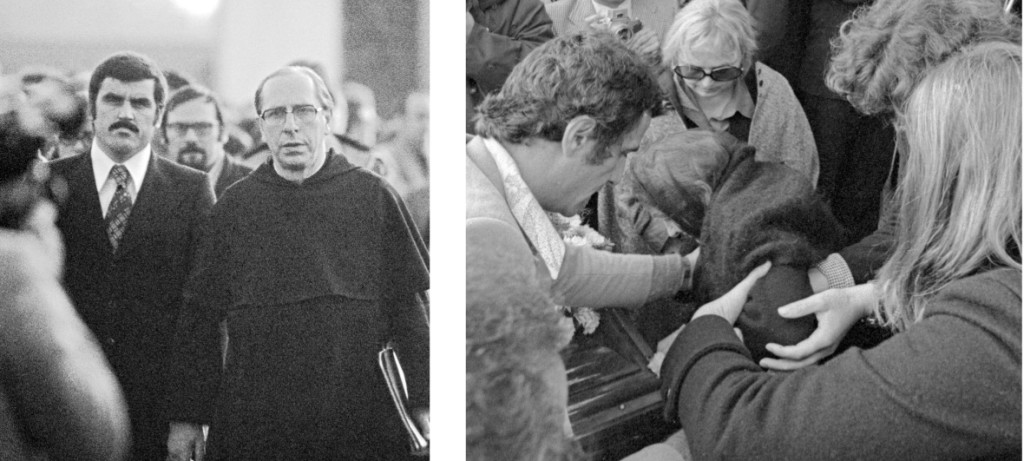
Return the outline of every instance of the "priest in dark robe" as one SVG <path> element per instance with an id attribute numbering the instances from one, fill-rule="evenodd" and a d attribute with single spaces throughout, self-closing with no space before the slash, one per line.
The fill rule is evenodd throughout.
<path id="1" fill-rule="evenodd" d="M 410 408 L 423 428 L 429 401 L 429 347 L 427 323 L 428 254 L 407 209 L 395 191 L 380 178 L 325 148 L 333 100 L 320 77 L 302 67 L 287 67 L 270 74 L 260 85 L 254 98 L 263 133 L 273 157 L 225 193 L 212 211 L 185 297 L 184 311 L 177 331 L 175 385 L 169 452 L 178 459 L 203 456 L 208 460 L 266 460 L 293 459 L 398 460 L 410 456 L 409 442 L 377 362 L 382 345 L 392 343 L 404 368 Z M 226 320 L 227 348 L 222 357 L 219 323 Z M 209 438 L 204 441 L 202 426 L 209 424 Z"/>

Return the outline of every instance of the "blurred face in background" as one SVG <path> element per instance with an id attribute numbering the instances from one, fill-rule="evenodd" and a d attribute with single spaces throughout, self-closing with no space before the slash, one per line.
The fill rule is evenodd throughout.
<path id="1" fill-rule="evenodd" d="M 209 172 L 212 166 L 224 158 L 224 145 L 227 140 L 227 133 L 219 124 L 214 103 L 206 101 L 202 98 L 196 98 L 176 106 L 167 115 L 167 124 L 164 129 L 169 157 L 181 164 Z"/>
<path id="2" fill-rule="evenodd" d="M 418 144 L 423 142 L 424 137 L 429 127 L 429 96 L 425 93 L 413 93 L 407 99 L 406 103 L 405 126 L 407 136 L 409 140 Z"/>

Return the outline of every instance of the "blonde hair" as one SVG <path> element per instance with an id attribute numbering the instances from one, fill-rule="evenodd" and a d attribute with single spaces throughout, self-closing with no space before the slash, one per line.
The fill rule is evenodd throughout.
<path id="1" fill-rule="evenodd" d="M 741 67 L 745 70 L 749 70 L 757 50 L 754 21 L 744 6 L 737 0 L 695 0 L 686 4 L 677 14 L 666 36 L 663 46 L 663 56 L 670 62 L 675 62 L 683 52 L 688 52 L 698 45 L 705 43 L 729 46 L 741 55 Z"/>
<path id="2" fill-rule="evenodd" d="M 882 321 L 898 331 L 921 319 L 928 300 L 949 283 L 990 267 L 1021 268 L 1019 252 L 1021 237 L 1021 45 L 1002 42 L 989 42 L 977 45 L 951 57 L 928 74 L 910 95 L 904 112 L 898 115 L 898 124 L 909 146 L 903 176 L 897 191 L 900 209 L 897 244 L 893 254 L 879 272 L 883 304 L 876 312 Z"/>

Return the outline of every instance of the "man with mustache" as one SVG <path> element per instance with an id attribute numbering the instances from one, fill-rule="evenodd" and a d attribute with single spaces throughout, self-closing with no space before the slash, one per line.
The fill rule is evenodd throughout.
<path id="1" fill-rule="evenodd" d="M 199 86 L 185 86 L 174 92 L 167 102 L 161 127 L 168 149 L 169 157 L 180 164 L 207 172 L 209 181 L 218 197 L 231 185 L 248 175 L 253 170 L 225 154 L 224 146 L 228 139 L 219 102 L 212 92 Z"/>
<path id="2" fill-rule="evenodd" d="M 65 177 L 69 190 L 68 199 L 60 206 L 57 224 L 66 243 L 65 287 L 79 314 L 102 345 L 104 353 L 121 385 L 128 408 L 133 445 L 130 460 L 164 460 L 170 421 L 165 415 L 173 333 L 182 301 L 183 287 L 190 268 L 199 225 L 213 205 L 213 192 L 204 173 L 177 164 L 153 153 L 150 143 L 158 126 L 166 92 L 166 83 L 158 66 L 146 56 L 124 51 L 107 58 L 94 70 L 89 85 L 89 104 L 95 136 L 90 152 L 54 161 L 51 165 L 53 174 Z"/>

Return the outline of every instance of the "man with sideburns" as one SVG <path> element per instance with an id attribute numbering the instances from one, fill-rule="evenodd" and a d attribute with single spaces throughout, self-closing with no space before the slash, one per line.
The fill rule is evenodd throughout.
<path id="1" fill-rule="evenodd" d="M 62 233 L 66 247 L 65 287 L 80 316 L 98 339 L 124 393 L 131 424 L 133 445 L 130 460 L 164 460 L 169 421 L 166 415 L 172 341 L 200 225 L 215 200 L 204 173 L 187 168 L 153 154 L 150 144 L 159 125 L 167 88 L 162 72 L 150 58 L 126 51 L 108 57 L 94 70 L 89 85 L 89 103 L 95 135 L 90 152 L 52 162 L 52 174 L 64 177 L 69 189 L 68 199 L 60 206 L 57 224 Z"/>
<path id="2" fill-rule="evenodd" d="M 182 87 L 174 92 L 167 102 L 161 129 L 167 145 L 169 157 L 181 164 L 206 172 L 210 183 L 218 198 L 226 188 L 249 174 L 252 170 L 225 153 L 224 146 L 228 138 L 219 101 L 211 91 L 196 85 Z"/>

